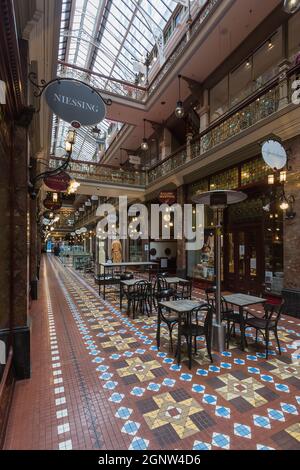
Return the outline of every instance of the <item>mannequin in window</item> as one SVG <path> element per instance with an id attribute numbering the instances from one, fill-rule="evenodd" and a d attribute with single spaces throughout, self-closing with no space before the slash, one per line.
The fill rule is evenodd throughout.
<path id="1" fill-rule="evenodd" d="M 120 241 L 120 240 L 116 240 L 118 239 L 112 241 L 111 250 L 112 262 L 115 263 L 121 263 L 122 261 L 122 245 Z"/>

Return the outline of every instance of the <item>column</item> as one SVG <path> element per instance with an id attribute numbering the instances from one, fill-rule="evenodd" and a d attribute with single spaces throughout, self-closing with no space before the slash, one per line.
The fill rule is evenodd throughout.
<path id="1" fill-rule="evenodd" d="M 30 204 L 29 202 L 30 209 L 29 213 L 30 221 L 30 293 L 32 300 L 38 300 L 38 256 L 37 251 L 38 247 L 37 240 L 37 222 L 36 218 L 37 214 L 37 203 L 36 199 L 34 200 L 30 199 Z"/>
<path id="2" fill-rule="evenodd" d="M 284 220 L 284 287 L 290 289 L 297 289 L 300 293 L 300 278 L 299 274 L 300 258 L 299 244 L 300 222 L 300 187 L 299 183 L 300 165 L 300 137 L 297 137 L 284 144 L 289 151 L 289 164 L 291 168 L 287 175 L 287 182 L 285 186 L 285 191 L 287 196 L 294 195 L 295 199 L 294 210 L 297 214 L 293 220 Z"/>
<path id="3" fill-rule="evenodd" d="M 0 295 L 0 340 L 4 341 L 8 347 L 12 343 L 14 351 L 14 366 L 17 379 L 30 378 L 30 330 L 28 324 L 29 269 L 30 249 L 30 228 L 28 182 L 28 166 L 27 129 L 10 123 L 6 130 L 0 137 L 0 150 L 6 148 L 6 152 L 0 151 L 0 162 L 2 170 L 0 174 L 0 200 L 3 210 L 0 222 L 0 257 L 1 261 L 0 280 L 1 284 Z M 6 123 L 1 123 L 2 131 Z M 5 148 L 2 142 L 6 139 Z"/>
<path id="4" fill-rule="evenodd" d="M 177 275 L 180 277 L 186 277 L 187 270 L 186 259 L 185 240 L 184 238 L 181 240 L 177 240 Z M 185 186 L 183 185 L 177 188 L 177 203 L 181 205 L 183 207 L 186 201 Z"/>
<path id="5" fill-rule="evenodd" d="M 279 106 L 278 108 L 279 110 L 289 105 L 289 82 L 287 74 L 287 70 L 288 71 L 290 66 L 290 62 L 288 60 L 284 60 L 279 66 L 280 77 L 279 78 Z"/>

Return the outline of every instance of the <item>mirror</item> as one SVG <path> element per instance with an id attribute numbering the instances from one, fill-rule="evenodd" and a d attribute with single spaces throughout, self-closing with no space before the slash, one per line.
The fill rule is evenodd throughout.
<path id="1" fill-rule="evenodd" d="M 262 148 L 262 156 L 265 162 L 268 166 L 274 170 L 279 170 L 285 167 L 287 162 L 287 154 L 285 149 L 279 141 L 273 140 L 268 140 L 263 143 Z"/>

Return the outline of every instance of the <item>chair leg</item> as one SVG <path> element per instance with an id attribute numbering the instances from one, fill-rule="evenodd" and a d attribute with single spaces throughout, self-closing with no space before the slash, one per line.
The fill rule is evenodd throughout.
<path id="1" fill-rule="evenodd" d="M 281 354 L 281 352 L 280 341 L 279 341 L 277 329 L 276 330 L 275 328 L 274 333 L 277 343 L 280 356 Z"/>
<path id="2" fill-rule="evenodd" d="M 227 333 L 226 337 L 227 349 L 229 349 L 229 344 L 231 333 L 230 321 L 227 321 Z"/>
<path id="3" fill-rule="evenodd" d="M 268 359 L 268 354 L 269 338 L 269 332 L 267 329 L 265 335 L 265 339 L 266 355 L 266 359 Z"/>
<path id="4" fill-rule="evenodd" d="M 213 359 L 211 353 L 211 347 L 210 340 L 210 336 L 205 336 L 206 341 L 206 345 L 209 357 L 210 357 L 211 363 L 213 363 Z"/>
<path id="5" fill-rule="evenodd" d="M 194 340 L 194 351 L 196 355 L 197 353 L 197 338 L 195 335 Z"/>
<path id="6" fill-rule="evenodd" d="M 256 330 L 256 334 L 255 343 L 257 343 L 258 339 L 258 330 Z"/>
<path id="7" fill-rule="evenodd" d="M 173 345 L 172 332 L 173 328 L 172 324 L 167 323 L 167 325 L 169 330 L 170 346 L 171 352 L 173 352 Z"/>
<path id="8" fill-rule="evenodd" d="M 191 336 L 187 337 L 188 348 L 189 364 L 189 368 L 191 371 L 192 365 L 192 336 L 190 335 Z"/>

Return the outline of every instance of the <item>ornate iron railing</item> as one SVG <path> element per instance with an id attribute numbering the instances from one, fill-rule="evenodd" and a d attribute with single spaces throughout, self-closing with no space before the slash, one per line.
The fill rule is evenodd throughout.
<path id="1" fill-rule="evenodd" d="M 245 101 L 236 111 L 232 110 L 194 139 L 189 146 L 184 146 L 166 159 L 148 170 L 148 182 L 151 183 L 184 165 L 191 160 L 203 156 L 209 151 L 239 134 L 243 131 L 260 122 L 277 111 L 279 106 L 279 87 L 278 80 L 270 86 L 256 93 Z"/>
<path id="2" fill-rule="evenodd" d="M 101 183 L 114 184 L 124 186 L 128 186 L 140 188 L 145 187 L 146 181 L 146 173 L 141 171 L 127 171 L 107 165 L 96 164 L 79 161 L 78 162 L 70 161 L 68 172 L 73 179 L 95 181 Z M 49 164 L 50 168 L 57 168 L 61 163 L 62 159 L 59 158 L 51 157 Z"/>

